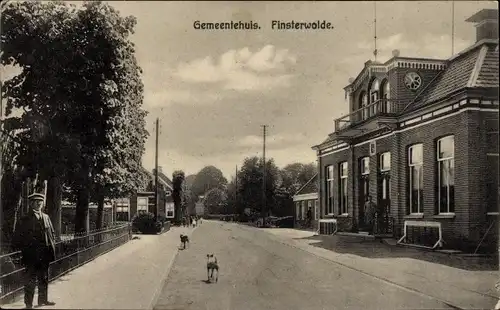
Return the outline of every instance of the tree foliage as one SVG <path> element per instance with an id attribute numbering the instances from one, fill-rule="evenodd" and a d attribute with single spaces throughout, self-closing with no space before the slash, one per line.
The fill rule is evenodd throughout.
<path id="1" fill-rule="evenodd" d="M 292 196 L 317 173 L 317 167 L 312 163 L 307 164 L 297 163 L 293 163 L 284 167 L 281 171 L 281 175 L 283 182 L 283 186 Z"/>
<path id="2" fill-rule="evenodd" d="M 183 184 L 185 180 L 185 174 L 182 170 L 178 170 L 173 172 L 172 177 L 172 188 L 173 186 L 172 194 L 172 198 L 174 203 L 175 217 L 177 221 L 180 221 L 181 217 L 184 213 L 182 209 L 183 188 Z"/>
<path id="3" fill-rule="evenodd" d="M 70 199 L 77 203 L 76 232 L 85 231 L 89 200 L 102 202 L 105 197 L 117 197 L 132 192 L 146 180 L 140 165 L 147 133 L 145 127 L 146 112 L 141 108 L 143 99 L 143 86 L 140 76 L 141 70 L 136 62 L 134 46 L 129 39 L 136 22 L 134 17 L 123 17 L 110 5 L 100 2 L 85 2 L 81 8 L 61 2 L 31 2 L 12 2 L 6 5 L 2 14 L 2 54 L 0 58 L 2 65 L 13 65 L 21 67 L 21 73 L 2 84 L 2 96 L 7 99 L 6 112 L 8 116 L 13 109 L 21 109 L 25 112 L 19 117 L 12 117 L 18 125 L 10 131 L 27 147 L 19 148 L 17 162 L 32 174 L 39 173 L 46 179 L 53 177 L 61 178 L 64 182 L 56 182 L 71 189 Z"/>
<path id="4" fill-rule="evenodd" d="M 197 173 L 192 185 L 192 190 L 193 194 L 197 197 L 198 196 L 203 195 L 209 190 L 215 188 L 224 189 L 227 184 L 227 179 L 224 177 L 222 172 L 217 168 L 213 166 L 207 166 L 202 169 Z"/>
<path id="5" fill-rule="evenodd" d="M 272 211 L 275 206 L 276 200 L 275 194 L 276 190 L 281 184 L 281 180 L 278 167 L 274 164 L 274 160 L 270 159 L 266 161 L 266 206 L 263 210 L 264 199 L 263 201 L 263 160 L 256 157 L 245 158 L 241 170 L 238 175 L 238 199 L 239 203 L 238 204 L 240 211 L 245 208 L 249 208 L 260 212 L 264 211 L 267 212 Z"/>
<path id="6" fill-rule="evenodd" d="M 207 192 L 204 198 L 204 203 L 205 207 L 209 214 L 220 214 L 224 213 L 226 205 L 227 205 L 227 194 L 225 191 L 218 188 L 213 188 Z"/>

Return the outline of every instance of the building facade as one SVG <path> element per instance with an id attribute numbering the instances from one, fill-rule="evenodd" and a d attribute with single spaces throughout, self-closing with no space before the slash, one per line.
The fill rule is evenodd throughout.
<path id="1" fill-rule="evenodd" d="M 359 232 L 365 230 L 364 205 L 369 195 L 377 206 L 376 234 L 393 236 L 398 239 L 404 236 L 404 242 L 428 246 L 436 243 L 441 232 L 445 247 L 470 249 L 481 244 L 493 246 L 497 241 L 498 207 L 498 24 L 497 10 L 482 10 L 467 20 L 476 23 L 477 37 L 476 43 L 447 60 L 401 57 L 395 50 L 391 59 L 384 63 L 368 61 L 360 73 L 345 89 L 349 104 L 350 114 L 334 121 L 335 131 L 322 143 L 313 147 L 317 153 L 319 165 L 319 201 L 321 218 L 336 218 L 339 231 Z"/>
<path id="2" fill-rule="evenodd" d="M 318 195 L 318 175 L 316 174 L 305 184 L 301 187 L 293 197 L 294 207 L 294 227 L 299 228 L 313 228 L 317 229 L 317 222 L 319 219 L 320 213 Z M 309 224 L 307 221 L 307 214 L 310 209 L 311 221 Z"/>
<path id="3" fill-rule="evenodd" d="M 128 197 L 117 199 L 114 202 L 113 206 L 115 217 L 115 221 L 131 221 L 138 212 L 148 212 L 156 214 L 156 210 L 154 186 L 154 170 L 153 173 L 148 173 L 150 180 L 149 187 L 142 191 L 139 191 Z M 158 213 L 158 217 L 169 219 L 174 219 L 174 207 L 173 200 L 171 196 L 172 190 L 172 181 L 164 174 L 159 166 L 158 177 L 159 182 Z"/>

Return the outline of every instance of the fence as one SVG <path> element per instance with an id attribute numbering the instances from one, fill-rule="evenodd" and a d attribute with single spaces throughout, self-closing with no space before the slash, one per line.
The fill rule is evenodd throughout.
<path id="1" fill-rule="evenodd" d="M 76 235 L 73 239 L 60 241 L 56 243 L 56 260 L 50 264 L 49 277 L 51 281 L 85 264 L 98 256 L 107 252 L 127 242 L 131 239 L 131 228 L 129 223 L 125 223 L 103 229 L 94 231 L 84 235 Z M 1 268 L 0 281 L 0 304 L 12 301 L 16 294 L 22 291 L 24 283 L 24 269 L 21 264 L 21 252 L 14 252 L 0 256 L 0 264 Z"/>

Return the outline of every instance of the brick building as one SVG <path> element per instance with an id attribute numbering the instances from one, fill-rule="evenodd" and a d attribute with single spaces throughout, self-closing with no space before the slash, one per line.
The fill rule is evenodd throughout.
<path id="1" fill-rule="evenodd" d="M 116 199 L 113 207 L 116 215 L 116 221 L 131 221 L 138 211 L 143 211 L 155 213 L 156 206 L 155 202 L 154 181 L 155 180 L 154 173 L 147 172 L 150 179 L 149 187 L 137 192 L 128 198 Z M 172 219 L 174 215 L 173 201 L 171 196 L 172 190 L 172 182 L 162 171 L 160 166 L 158 170 L 159 190 L 159 205 L 158 216 L 167 218 L 168 219 Z"/>
<path id="2" fill-rule="evenodd" d="M 298 228 L 306 225 L 307 212 L 311 209 L 311 221 L 312 227 L 317 228 L 317 221 L 319 218 L 318 188 L 318 175 L 316 174 L 305 184 L 299 189 L 293 197 L 293 201 L 295 206 L 294 211 L 294 216 L 295 222 L 294 226 Z"/>
<path id="3" fill-rule="evenodd" d="M 317 152 L 319 167 L 319 199 L 322 218 L 336 218 L 339 231 L 360 232 L 364 230 L 364 203 L 369 194 L 378 207 L 376 234 L 388 234 L 397 238 L 406 237 L 402 242 L 434 247 L 438 245 L 470 251 L 480 243 L 494 247 L 498 230 L 498 51 L 498 10 L 481 10 L 466 21 L 476 23 L 477 35 L 475 44 L 448 59 L 426 59 L 400 56 L 398 51 L 393 51 L 393 57 L 384 63 L 368 61 L 357 77 L 349 80 L 349 85 L 345 89 L 351 113 L 334 121 L 335 131 L 322 143 L 313 147 Z M 444 243 L 438 242 L 440 230 Z"/>

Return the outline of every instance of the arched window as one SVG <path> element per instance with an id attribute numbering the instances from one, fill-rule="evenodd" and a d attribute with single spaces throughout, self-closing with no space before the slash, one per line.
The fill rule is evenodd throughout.
<path id="1" fill-rule="evenodd" d="M 372 82 L 370 90 L 370 103 L 372 103 L 376 102 L 379 98 L 380 83 L 377 79 Z"/>
<path id="2" fill-rule="evenodd" d="M 362 110 L 362 119 L 364 120 L 368 118 L 368 109 L 366 108 L 368 105 L 368 95 L 367 93 L 363 91 L 360 95 L 360 99 L 359 97 L 360 103 L 360 107 Z"/>
<path id="3" fill-rule="evenodd" d="M 372 116 L 376 114 L 376 111 L 380 110 L 380 107 L 378 107 L 379 103 L 377 103 L 380 97 L 380 83 L 378 79 L 374 79 L 371 84 L 369 92 L 370 104 L 372 104 L 368 110 L 368 117 Z"/>
<path id="4" fill-rule="evenodd" d="M 383 99 L 383 103 L 382 109 L 383 113 L 391 113 L 390 91 L 390 84 L 388 80 L 384 80 L 382 83 L 381 92 L 381 99 Z"/>

